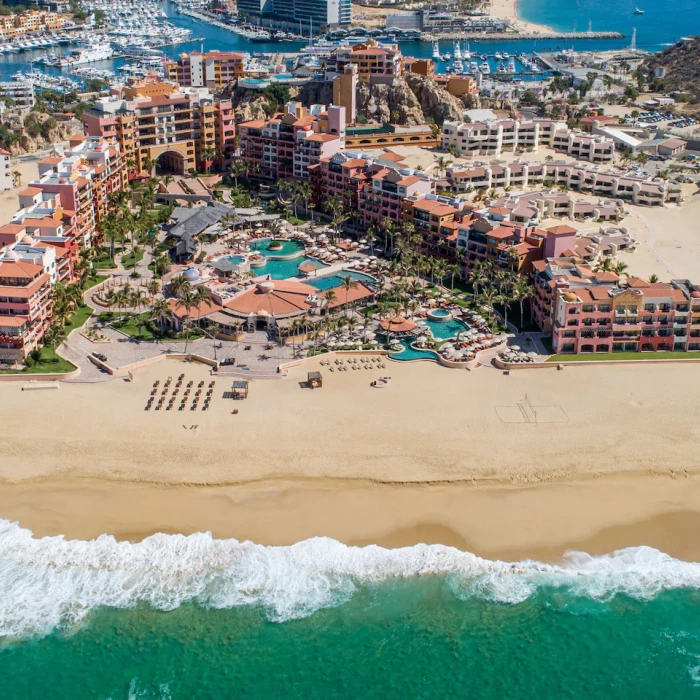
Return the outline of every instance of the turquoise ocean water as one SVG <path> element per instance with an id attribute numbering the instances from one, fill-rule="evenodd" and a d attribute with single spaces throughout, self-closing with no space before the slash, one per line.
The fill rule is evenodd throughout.
<path id="1" fill-rule="evenodd" d="M 104 536 L 93 542 L 34 539 L 29 532 L 3 520 L 0 531 L 0 697 L 53 699 L 248 698 L 551 698 L 682 699 L 700 696 L 700 564 L 680 562 L 649 548 L 628 549 L 602 558 L 570 553 L 559 565 L 491 562 L 448 547 L 422 545 L 401 549 L 351 548 L 329 539 L 309 540 L 290 547 L 268 547 L 195 535 L 189 537 L 157 535 L 139 544 L 119 543 Z"/>

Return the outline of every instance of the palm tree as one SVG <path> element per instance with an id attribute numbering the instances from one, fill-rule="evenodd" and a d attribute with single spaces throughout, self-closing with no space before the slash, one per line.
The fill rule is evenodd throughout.
<path id="1" fill-rule="evenodd" d="M 514 299 L 518 301 L 520 306 L 520 328 L 522 332 L 524 324 L 524 301 L 531 298 L 534 292 L 534 288 L 530 282 L 523 275 L 519 275 L 515 277 L 512 291 Z"/>
<path id="2" fill-rule="evenodd" d="M 594 269 L 594 272 L 610 272 L 614 271 L 614 263 L 612 258 L 606 257 L 599 261 Z"/>
<path id="3" fill-rule="evenodd" d="M 162 298 L 154 301 L 152 307 L 150 320 L 156 323 L 157 326 L 162 326 L 168 320 L 172 319 L 172 314 L 168 302 Z"/>
<path id="4" fill-rule="evenodd" d="M 216 158 L 217 154 L 216 150 L 211 146 L 207 146 L 202 150 L 201 155 L 202 161 L 205 167 L 207 174 L 209 174 L 215 158 Z"/>
<path id="5" fill-rule="evenodd" d="M 349 275 L 345 275 L 347 276 L 342 277 L 342 283 L 341 285 L 345 292 L 346 300 L 346 314 L 348 310 L 348 305 L 349 293 L 351 289 L 357 289 L 358 283 Z"/>
<path id="6" fill-rule="evenodd" d="M 655 284 L 659 282 L 659 278 L 658 275 L 654 274 L 653 274 L 648 278 L 648 282 L 651 284 Z"/>
<path id="7" fill-rule="evenodd" d="M 186 314 L 182 325 L 185 332 L 186 345 L 185 346 L 185 355 L 187 352 L 189 337 L 189 333 L 187 333 L 187 327 L 192 308 L 198 305 L 196 298 L 197 294 L 189 283 L 187 287 L 183 286 L 179 291 L 177 299 L 180 306 L 184 307 Z"/>
<path id="8" fill-rule="evenodd" d="M 475 261 L 470 272 L 470 278 L 474 291 L 474 299 L 478 304 L 479 296 L 479 286 L 486 284 L 488 281 L 488 266 L 486 262 L 478 260 L 480 261 Z"/>
<path id="9" fill-rule="evenodd" d="M 445 173 L 447 167 L 452 164 L 453 161 L 449 160 L 442 156 L 439 156 L 436 161 L 436 169 L 438 174 Z"/>
<path id="10" fill-rule="evenodd" d="M 630 276 L 626 271 L 628 268 L 628 264 L 620 261 L 617 261 L 613 267 L 613 271 L 619 276 L 625 275 L 626 276 Z"/>
<path id="11" fill-rule="evenodd" d="M 331 313 L 331 308 L 330 308 L 333 303 L 337 301 L 337 297 L 334 291 L 331 289 L 324 293 L 324 298 L 326 302 L 326 311 L 327 315 Z"/>
<path id="12" fill-rule="evenodd" d="M 22 183 L 22 176 L 21 172 L 14 170 L 16 171 L 12 171 L 12 176 L 14 183 L 13 183 L 15 187 L 20 187 Z"/>
<path id="13" fill-rule="evenodd" d="M 246 164 L 243 162 L 238 160 L 234 160 L 229 167 L 229 173 L 230 177 L 234 180 L 234 186 L 236 191 L 238 191 L 238 177 L 246 172 L 247 168 Z"/>

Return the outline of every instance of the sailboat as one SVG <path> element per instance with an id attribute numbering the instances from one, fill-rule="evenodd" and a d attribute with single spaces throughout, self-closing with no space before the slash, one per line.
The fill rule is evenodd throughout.
<path id="1" fill-rule="evenodd" d="M 463 53 L 463 59 L 468 62 L 470 62 L 472 58 L 472 56 L 469 45 L 469 43 L 467 40 L 467 45 L 465 50 Z"/>

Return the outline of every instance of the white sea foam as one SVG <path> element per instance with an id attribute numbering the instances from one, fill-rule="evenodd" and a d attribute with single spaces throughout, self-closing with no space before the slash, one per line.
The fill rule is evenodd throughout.
<path id="1" fill-rule="evenodd" d="M 399 549 L 386 549 L 376 546 L 350 547 L 329 538 L 315 538 L 290 546 L 272 547 L 234 540 L 215 540 L 207 533 L 187 536 L 157 534 L 133 545 L 104 535 L 92 541 L 67 541 L 62 537 L 34 538 L 30 531 L 0 519 L 0 636 L 9 637 L 46 634 L 55 628 L 76 626 L 94 607 L 129 608 L 141 603 L 169 611 L 188 601 L 217 609 L 248 605 L 265 606 L 271 620 L 284 621 L 309 615 L 317 610 L 342 603 L 352 596 L 356 587 L 395 578 L 446 574 L 457 597 L 479 596 L 499 602 L 514 603 L 525 600 L 541 585 L 564 587 L 573 594 L 602 599 L 621 592 L 639 598 L 649 598 L 662 589 L 700 586 L 700 564 L 678 561 L 652 548 L 636 547 L 597 557 L 578 552 L 568 553 L 558 566 L 529 561 L 513 564 L 486 560 L 450 547 L 438 545 L 420 545 Z"/>

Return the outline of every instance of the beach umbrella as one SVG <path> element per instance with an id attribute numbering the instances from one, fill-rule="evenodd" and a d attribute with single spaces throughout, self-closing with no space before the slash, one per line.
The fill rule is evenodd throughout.
<path id="1" fill-rule="evenodd" d="M 520 346 L 516 345 L 514 345 L 510 348 L 514 351 L 520 351 Z"/>
<path id="2" fill-rule="evenodd" d="M 538 357 L 538 353 L 534 352 L 530 352 L 526 354 L 532 359 L 534 359 Z"/>

